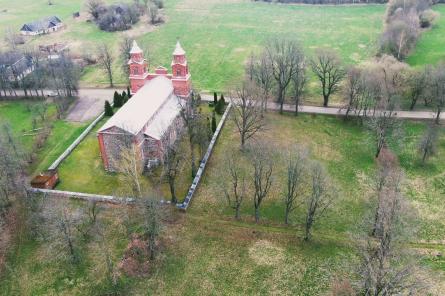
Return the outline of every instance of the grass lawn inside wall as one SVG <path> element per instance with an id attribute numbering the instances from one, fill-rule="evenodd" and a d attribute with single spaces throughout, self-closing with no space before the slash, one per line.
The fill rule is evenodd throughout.
<path id="1" fill-rule="evenodd" d="M 32 112 L 28 109 L 27 105 L 32 105 L 38 102 L 30 100 L 25 101 L 21 100 L 19 101 L 10 101 L 0 102 L 0 119 L 9 123 L 14 133 L 23 146 L 26 152 L 35 154 L 35 160 L 28 166 L 28 171 L 31 175 L 36 174 L 47 169 L 82 132 L 87 127 L 88 123 L 75 123 L 69 122 L 55 118 L 56 114 L 56 108 L 54 104 L 50 104 L 46 115 L 47 119 L 50 123 L 51 132 L 48 138 L 42 147 L 36 151 L 32 151 L 36 136 L 25 136 L 24 134 L 28 132 L 32 129 Z M 39 122 L 36 127 L 41 127 L 43 123 Z"/>
<path id="2" fill-rule="evenodd" d="M 110 173 L 105 171 L 101 157 L 97 137 L 97 132 L 105 123 L 110 118 L 105 116 L 97 125 L 68 157 L 63 161 L 59 167 L 60 184 L 55 188 L 59 190 L 88 193 L 110 195 L 119 195 L 125 187 L 125 181 L 120 178 L 118 173 Z M 184 198 L 192 181 L 190 170 L 188 138 L 185 134 L 181 144 L 184 148 L 186 159 L 182 162 L 181 167 L 182 173 L 178 175 L 177 184 L 177 195 L 180 201 Z M 158 168 L 151 174 L 144 176 L 143 180 L 145 187 L 153 189 L 160 189 L 164 198 L 170 200 L 170 193 L 168 185 L 160 180 L 161 168 Z M 213 108 L 209 107 L 207 103 L 203 102 L 199 108 L 203 114 L 207 114 L 210 119 Z M 217 123 L 222 116 L 217 115 Z M 196 156 L 199 155 L 197 150 Z"/>

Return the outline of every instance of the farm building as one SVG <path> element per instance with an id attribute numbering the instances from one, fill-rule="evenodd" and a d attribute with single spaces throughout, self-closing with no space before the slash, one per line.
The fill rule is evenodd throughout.
<path id="1" fill-rule="evenodd" d="M 40 20 L 25 24 L 24 24 L 20 30 L 21 34 L 24 35 L 34 36 L 37 35 L 46 34 L 57 31 L 63 27 L 63 23 L 62 22 L 57 16 L 52 16 Z"/>
<path id="2" fill-rule="evenodd" d="M 23 55 L 16 52 L 10 52 L 4 54 L 0 59 L 0 77 L 8 81 L 13 82 L 21 80 L 34 71 L 35 65 L 32 57 L 28 55 Z"/>
<path id="3" fill-rule="evenodd" d="M 33 188 L 50 189 L 54 189 L 57 184 L 59 180 L 58 174 L 57 170 L 48 170 L 36 176 L 31 180 L 31 185 Z"/>
<path id="4" fill-rule="evenodd" d="M 152 73 L 148 73 L 148 64 L 143 57 L 143 52 L 134 41 L 130 54 L 131 58 L 129 62 L 131 86 L 133 97 L 110 118 L 98 132 L 98 138 L 101 155 L 105 169 L 109 171 L 117 171 L 120 157 L 124 148 L 135 147 L 143 168 L 148 169 L 162 162 L 166 146 L 176 140 L 177 134 L 181 129 L 183 124 L 180 114 L 181 110 L 191 95 L 191 77 L 188 71 L 185 53 L 178 41 L 175 51 L 172 64 L 173 74 L 169 74 L 165 68 L 159 67 Z"/>

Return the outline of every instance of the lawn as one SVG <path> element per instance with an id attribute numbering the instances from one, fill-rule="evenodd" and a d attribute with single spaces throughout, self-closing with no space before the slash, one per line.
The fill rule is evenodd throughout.
<path id="1" fill-rule="evenodd" d="M 440 15 L 432 29 L 428 30 L 422 34 L 417 44 L 414 52 L 408 57 L 407 61 L 410 65 L 415 66 L 421 66 L 429 64 L 435 64 L 441 61 L 445 61 L 445 40 L 443 37 L 445 33 L 445 5 L 441 4 L 434 5 L 434 10 L 441 14 Z"/>
<path id="2" fill-rule="evenodd" d="M 97 130 L 101 128 L 109 118 L 104 118 L 90 133 L 73 152 L 59 167 L 59 175 L 61 181 L 57 187 L 57 189 L 69 191 L 102 194 L 112 195 L 121 193 L 126 181 L 121 179 L 119 174 L 105 172 L 100 154 L 97 136 Z M 192 181 L 190 176 L 188 163 L 183 162 L 182 169 L 185 171 L 178 177 L 177 186 L 178 197 L 181 199 L 185 196 Z M 168 185 L 160 181 L 161 168 L 156 170 L 148 176 L 144 176 L 143 180 L 148 188 L 160 188 L 165 196 L 169 196 Z M 203 104 L 199 107 L 204 114 L 211 114 L 211 109 L 207 104 Z M 185 139 L 181 144 L 184 148 L 184 153 L 188 155 L 188 146 Z M 221 116 L 217 116 L 218 122 Z"/>
<path id="3" fill-rule="evenodd" d="M 87 124 L 77 123 L 73 123 L 62 120 L 57 120 L 55 117 L 56 108 L 53 104 L 50 105 L 46 115 L 50 124 L 51 132 L 45 144 L 39 149 L 32 151 L 36 136 L 25 136 L 32 128 L 32 112 L 28 107 L 37 103 L 34 101 L 11 101 L 9 102 L 0 102 L 0 119 L 8 122 L 18 139 L 23 145 L 26 152 L 35 154 L 35 160 L 29 166 L 28 170 L 31 175 L 47 169 L 57 158 L 80 134 Z M 41 127 L 40 121 L 37 127 Z"/>
<path id="4" fill-rule="evenodd" d="M 198 89 L 212 91 L 223 91 L 233 82 L 241 77 L 245 61 L 250 54 L 259 50 L 267 39 L 280 35 L 291 37 L 300 41 L 309 55 L 318 47 L 330 47 L 337 50 L 346 63 L 358 63 L 375 54 L 375 42 L 382 29 L 382 21 L 385 9 L 385 5 L 345 6 L 273 5 L 245 0 L 165 0 L 166 24 L 153 28 L 142 22 L 132 32 L 122 33 L 110 33 L 102 32 L 92 23 L 86 23 L 83 1 L 75 0 L 53 1 L 54 5 L 48 6 L 46 0 L 22 0 L 20 7 L 8 0 L 0 0 L 0 39 L 8 26 L 17 31 L 23 23 L 49 15 L 57 15 L 66 23 L 67 28 L 57 33 L 33 38 L 29 43 L 35 45 L 63 41 L 70 43 L 71 52 L 78 55 L 95 53 L 98 43 L 105 42 L 111 44 L 117 54 L 119 36 L 129 34 L 138 40 L 144 48 L 149 48 L 150 66 L 163 65 L 170 69 L 171 55 L 178 36 L 188 54 L 194 84 Z M 84 85 L 96 85 L 105 86 L 107 82 L 105 73 L 96 67 L 88 67 L 83 74 L 82 81 Z M 120 62 L 116 61 L 115 66 L 116 75 L 115 82 L 119 84 L 126 84 L 126 79 L 119 68 Z M 72 18 L 72 13 L 81 10 L 84 16 L 78 20 Z"/>
<path id="5" fill-rule="evenodd" d="M 290 114 L 282 116 L 271 112 L 268 116 L 268 130 L 257 138 L 273 142 L 276 151 L 284 151 L 289 145 L 298 144 L 309 149 L 312 158 L 319 161 L 325 165 L 339 191 L 339 198 L 334 204 L 334 208 L 316 230 L 327 235 L 345 235 L 352 231 L 365 212 L 367 201 L 370 197 L 372 177 L 375 170 L 374 147 L 363 128 L 355 124 L 346 123 L 342 120 L 334 117 L 303 115 L 297 118 Z M 406 176 L 405 192 L 412 204 L 419 213 L 418 230 L 418 240 L 439 241 L 445 236 L 445 223 L 441 217 L 445 216 L 445 205 L 441 202 L 444 192 L 445 164 L 442 160 L 445 156 L 445 132 L 442 128 L 438 152 L 425 167 L 420 164 L 417 151 L 418 143 L 425 128 L 425 123 L 406 121 L 403 128 L 403 140 L 394 147 Z M 237 150 L 232 152 L 240 140 L 232 125 L 228 124 L 225 128 L 209 164 L 208 170 L 189 211 L 197 215 L 228 216 L 234 214 L 226 204 L 222 189 L 219 185 L 224 169 L 224 157 L 229 153 L 235 153 L 239 162 L 246 158 Z M 276 176 L 269 198 L 265 200 L 262 212 L 265 223 L 282 224 L 284 217 L 282 195 L 286 173 L 284 172 L 285 164 L 278 159 L 275 169 Z M 242 212 L 246 220 L 252 221 L 253 215 L 252 200 L 248 199 L 244 204 Z M 292 218 L 297 225 L 301 225 L 303 214 L 300 209 Z"/>
<path id="6" fill-rule="evenodd" d="M 366 200 L 369 196 L 370 178 L 375 168 L 372 149 L 362 128 L 335 117 L 302 115 L 297 118 L 290 114 L 281 115 L 270 112 L 267 116 L 268 130 L 257 139 L 275 140 L 278 144 L 276 152 L 293 143 L 304 145 L 311 151 L 311 157 L 323 163 L 339 188 L 339 198 L 332 209 L 315 230 L 313 242 L 307 243 L 302 242 L 301 211 L 297 211 L 292 218 L 292 226 L 283 226 L 283 208 L 280 201 L 282 169 L 276 167 L 275 185 L 262 207 L 262 221 L 259 225 L 253 224 L 251 199 L 249 195 L 243 208 L 241 221 L 233 220 L 231 211 L 224 202 L 219 185 L 225 154 L 235 151 L 238 161 L 244 161 L 238 150 L 238 138 L 230 121 L 225 127 L 210 161 L 208 169 L 189 210 L 185 215 L 177 212 L 168 217 L 162 241 L 162 254 L 154 264 L 148 277 L 128 277 L 121 273 L 122 288 L 126 295 L 240 295 L 266 295 L 270 294 L 291 295 L 325 295 L 334 277 L 338 275 L 350 276 L 354 262 L 353 244 L 350 233 L 355 231 L 366 209 Z M 105 266 L 103 254 L 93 238 L 79 243 L 85 260 L 77 266 L 52 261 L 48 256 L 45 243 L 25 240 L 11 256 L 9 270 L 0 283 L 5 288 L 0 291 L 0 295 L 103 295 Z M 421 122 L 405 122 L 403 142 L 394 147 L 407 176 L 406 192 L 414 208 L 419 210 L 419 234 L 411 238 L 412 246 L 418 253 L 419 259 L 436 272 L 424 271 L 437 287 L 437 296 L 444 287 L 445 275 L 443 260 L 433 254 L 445 251 L 442 244 L 429 244 L 427 240 L 440 241 L 445 236 L 443 193 L 439 190 L 445 171 L 445 164 L 439 161 L 445 155 L 445 131 L 442 131 L 438 154 L 430 160 L 429 165 L 425 167 L 419 165 L 418 156 L 414 148 L 426 125 Z M 119 264 L 128 241 L 121 207 L 102 205 L 99 218 L 106 226 L 106 237 L 115 265 Z M 79 146 L 71 157 L 78 151 L 88 152 L 85 147 Z M 68 159 L 67 165 L 81 160 L 77 158 Z M 61 167 L 62 174 L 75 166 Z M 86 170 L 92 168 L 81 165 L 84 172 L 93 178 Z M 78 202 L 70 201 L 76 208 L 83 205 Z"/>

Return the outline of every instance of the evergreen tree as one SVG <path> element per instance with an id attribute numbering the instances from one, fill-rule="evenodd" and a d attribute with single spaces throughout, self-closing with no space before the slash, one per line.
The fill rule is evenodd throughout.
<path id="1" fill-rule="evenodd" d="M 116 91 L 115 91 L 113 99 L 113 103 L 114 107 L 117 107 L 118 108 L 122 106 L 122 98 L 118 92 Z"/>
<path id="2" fill-rule="evenodd" d="M 220 104 L 223 106 L 225 106 L 226 102 L 225 103 L 225 99 L 223 94 L 221 94 L 220 101 L 218 101 L 222 103 Z"/>
<path id="3" fill-rule="evenodd" d="M 131 87 L 127 86 L 127 92 L 128 98 L 131 98 L 132 97 L 131 93 L 130 88 Z"/>
<path id="4" fill-rule="evenodd" d="M 225 105 L 225 101 L 223 95 L 220 100 L 217 103 L 215 107 L 215 111 L 217 114 L 222 115 L 224 113 Z"/>
<path id="5" fill-rule="evenodd" d="M 122 97 L 122 105 L 124 105 L 129 99 L 128 95 L 124 92 L 126 91 L 124 91 Z"/>
<path id="6" fill-rule="evenodd" d="M 108 100 L 106 100 L 105 103 L 105 108 L 104 113 L 105 111 L 105 116 L 110 117 L 114 115 L 113 109 L 112 108 Z"/>
<path id="7" fill-rule="evenodd" d="M 212 124 L 211 128 L 213 133 L 215 133 L 215 132 L 217 128 L 216 117 L 215 112 L 212 112 L 212 119 L 211 126 Z"/>
<path id="8" fill-rule="evenodd" d="M 218 93 L 214 92 L 214 106 L 216 107 L 218 101 L 217 94 Z"/>

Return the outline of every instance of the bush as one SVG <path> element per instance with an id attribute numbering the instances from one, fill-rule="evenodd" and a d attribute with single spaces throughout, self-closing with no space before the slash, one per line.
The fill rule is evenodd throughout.
<path id="1" fill-rule="evenodd" d="M 433 23 L 437 17 L 438 16 L 437 12 L 436 12 L 432 10 L 426 10 L 420 14 L 420 24 L 422 28 L 426 28 L 431 27 Z"/>
<path id="2" fill-rule="evenodd" d="M 108 100 L 106 101 L 105 102 L 105 108 L 104 113 L 105 111 L 105 116 L 110 117 L 114 115 L 113 109 L 112 108 Z"/>
<path id="3" fill-rule="evenodd" d="M 122 31 L 130 29 L 132 25 L 136 24 L 139 20 L 140 15 L 136 5 L 132 4 L 115 4 L 103 8 L 99 13 L 96 22 L 100 29 L 104 31 L 112 32 L 117 31 Z"/>
<path id="4" fill-rule="evenodd" d="M 163 0 L 155 0 L 153 1 L 156 6 L 160 9 L 163 9 L 164 8 L 164 4 Z"/>

